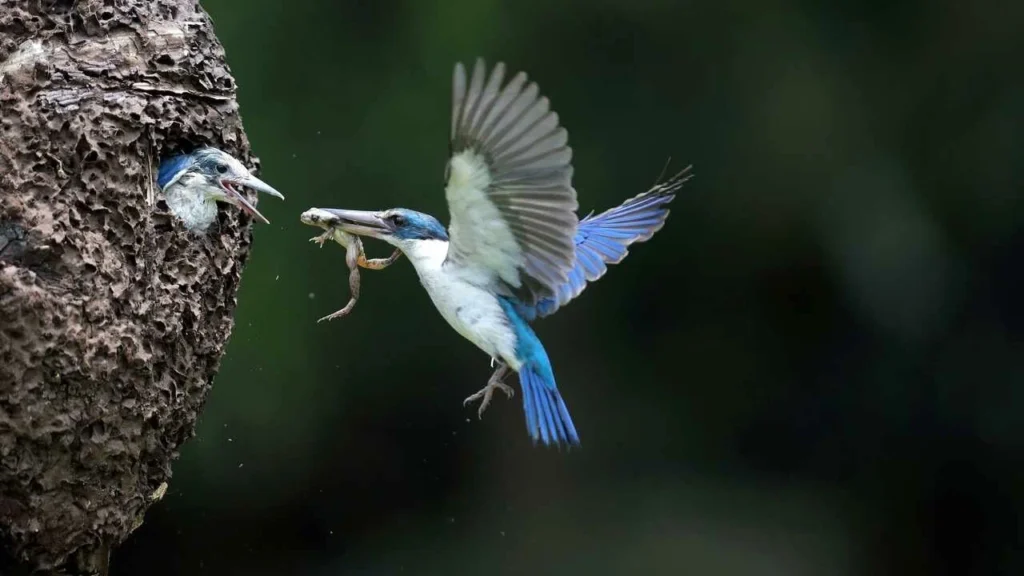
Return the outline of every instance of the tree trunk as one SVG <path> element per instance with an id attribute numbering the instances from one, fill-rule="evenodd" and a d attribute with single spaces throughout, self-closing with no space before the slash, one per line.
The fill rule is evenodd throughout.
<path id="1" fill-rule="evenodd" d="M 203 143 L 218 147 L 254 166 L 235 101 L 235 86 L 210 20 L 194 0 L 0 0 L 0 534 L 5 560 L 0 573 L 105 574 L 110 550 L 141 524 L 145 510 L 162 496 L 180 446 L 191 435 L 232 329 L 236 289 L 251 246 L 251 219 L 237 210 L 221 209 L 219 224 L 204 236 L 187 232 L 169 212 L 154 184 L 159 157 Z"/>

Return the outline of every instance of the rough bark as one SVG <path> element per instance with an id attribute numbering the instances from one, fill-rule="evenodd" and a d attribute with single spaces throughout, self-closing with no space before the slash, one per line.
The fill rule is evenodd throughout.
<path id="1" fill-rule="evenodd" d="M 169 214 L 154 186 L 158 158 L 175 150 L 202 144 L 216 145 L 253 166 L 235 100 L 235 86 L 210 20 L 194 0 L 0 0 L 0 538 L 7 564 L 1 573 L 88 574 L 105 572 L 109 551 L 140 525 L 146 509 L 161 496 L 181 444 L 194 434 L 194 426 L 231 331 L 236 290 L 251 243 L 251 220 L 239 211 L 222 209 L 217 228 L 204 236 L 189 233 Z"/>

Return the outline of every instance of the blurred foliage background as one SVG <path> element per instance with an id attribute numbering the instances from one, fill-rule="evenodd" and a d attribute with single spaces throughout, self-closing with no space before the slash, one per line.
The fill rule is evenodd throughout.
<path id="1" fill-rule="evenodd" d="M 195 439 L 186 445 L 165 498 L 114 557 L 114 575 L 281 574 L 308 576 L 360 574 L 697 574 L 705 575 L 1024 574 L 1024 431 L 1024 305 L 1020 258 L 1024 250 L 1024 76 L 1020 72 L 1024 3 L 611 0 L 428 1 L 204 0 L 238 82 L 244 124 L 264 167 L 262 175 L 288 197 L 259 206 L 274 224 L 255 226 L 255 249 L 244 276 L 232 339 Z M 565 309 L 538 324 L 584 446 L 567 454 L 530 445 L 519 399 L 496 398 L 481 422 L 461 400 L 487 382 L 490 360 L 441 320 L 405 259 L 383 272 L 364 272 L 362 299 L 349 318 L 319 325 L 316 319 L 343 306 L 349 295 L 341 247 L 315 248 L 297 215 L 309 206 L 371 209 L 404 206 L 448 217 L 442 191 L 453 64 L 481 56 L 535 78 L 570 132 L 582 213 L 604 209 L 651 186 L 671 155 L 673 169 L 693 163 L 696 176 L 677 198 L 666 228 Z M 371 256 L 386 256 L 389 247 L 370 242 Z"/>

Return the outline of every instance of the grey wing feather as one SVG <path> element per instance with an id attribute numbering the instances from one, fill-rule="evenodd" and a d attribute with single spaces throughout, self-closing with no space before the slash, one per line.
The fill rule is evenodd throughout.
<path id="1" fill-rule="evenodd" d="M 554 292 L 566 280 L 574 262 L 574 235 L 578 224 L 576 191 L 571 185 L 573 170 L 567 132 L 559 123 L 558 115 L 550 110 L 548 98 L 540 96 L 538 87 L 520 71 L 502 88 L 505 72 L 504 63 L 497 64 L 488 77 L 483 59 L 477 59 L 469 81 L 462 63 L 456 65 L 453 80 L 452 122 L 450 143 L 452 156 L 468 151 L 481 155 L 491 178 L 486 194 L 507 224 L 522 252 L 521 271 L 533 281 L 523 281 L 518 297 L 531 303 Z M 457 242 L 453 238 L 453 248 L 458 251 Z"/>

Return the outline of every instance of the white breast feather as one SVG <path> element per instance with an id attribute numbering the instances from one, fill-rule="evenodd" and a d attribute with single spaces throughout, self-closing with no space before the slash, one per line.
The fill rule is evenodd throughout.
<path id="1" fill-rule="evenodd" d="M 446 197 L 451 214 L 450 235 L 463 266 L 484 268 L 515 287 L 520 286 L 518 268 L 522 263 L 522 252 L 512 232 L 506 224 L 497 208 L 487 196 L 486 191 L 490 184 L 490 174 L 484 159 L 472 151 L 464 151 L 451 158 L 449 180 L 446 190 Z"/>
<path id="2" fill-rule="evenodd" d="M 455 270 L 443 266 L 448 250 L 448 243 L 440 240 L 418 241 L 404 248 L 406 255 L 413 264 L 434 305 L 449 324 L 461 335 L 472 342 L 491 357 L 500 358 L 517 371 L 522 364 L 515 355 L 516 342 L 515 333 L 509 325 L 505 314 L 494 295 L 483 285 L 472 282 L 473 272 Z"/>
<path id="3" fill-rule="evenodd" d="M 201 176 L 191 174 L 185 174 L 166 188 L 164 194 L 169 210 L 182 221 L 187 229 L 199 232 L 205 231 L 217 218 L 217 206 L 215 202 L 209 201 L 203 196 L 202 189 L 206 185 Z"/>

